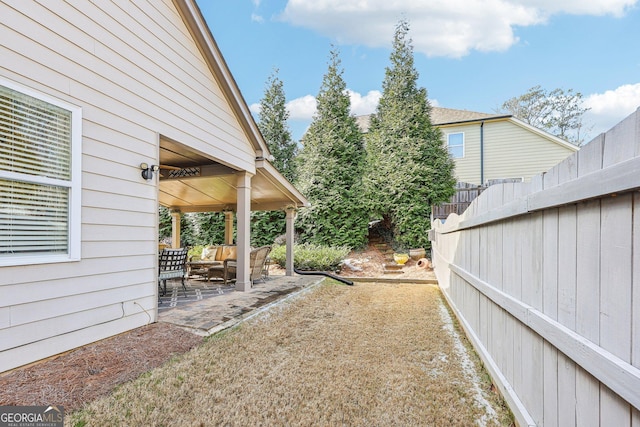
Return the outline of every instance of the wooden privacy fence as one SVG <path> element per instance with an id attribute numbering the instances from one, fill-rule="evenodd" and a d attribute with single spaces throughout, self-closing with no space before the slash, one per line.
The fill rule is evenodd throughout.
<path id="1" fill-rule="evenodd" d="M 520 425 L 569 426 L 640 426 L 640 191 L 640 109 L 619 124 L 546 173 L 533 178 L 530 183 L 511 183 L 491 186 L 461 215 L 451 215 L 445 222 L 433 221 L 431 235 L 434 266 L 440 286 L 460 322 L 513 411 Z"/>
<path id="2" fill-rule="evenodd" d="M 500 183 L 509 182 L 522 182 L 521 178 L 515 179 L 505 179 L 489 180 L 485 185 L 481 186 L 474 184 L 463 182 L 457 182 L 456 187 L 456 193 L 451 197 L 450 202 L 432 206 L 431 219 L 440 219 L 445 220 L 450 214 L 454 213 L 460 215 L 469 207 L 473 200 L 481 194 L 488 186 Z"/>
<path id="3" fill-rule="evenodd" d="M 481 194 L 486 188 L 486 187 L 463 182 L 458 182 L 456 185 L 456 192 L 451 198 L 450 202 L 432 206 L 432 219 L 446 219 L 450 214 L 454 213 L 460 215 L 466 210 L 473 200 Z"/>

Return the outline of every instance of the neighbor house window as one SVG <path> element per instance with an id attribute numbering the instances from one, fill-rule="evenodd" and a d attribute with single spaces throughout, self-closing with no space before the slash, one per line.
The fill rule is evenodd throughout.
<path id="1" fill-rule="evenodd" d="M 451 133 L 447 135 L 448 148 L 452 158 L 464 158 L 464 133 L 460 132 L 461 133 Z"/>
<path id="2" fill-rule="evenodd" d="M 0 79 L 0 266 L 65 261 L 80 259 L 80 185 L 81 109 L 11 82 Z"/>

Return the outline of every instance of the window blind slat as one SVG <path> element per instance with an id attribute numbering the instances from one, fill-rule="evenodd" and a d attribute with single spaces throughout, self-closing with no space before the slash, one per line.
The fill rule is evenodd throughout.
<path id="1" fill-rule="evenodd" d="M 0 253 L 31 253 L 35 252 L 58 253 L 65 253 L 68 249 L 68 211 L 69 193 L 67 188 L 28 183 L 0 180 L 0 193 L 2 194 L 0 208 Z"/>
<path id="2" fill-rule="evenodd" d="M 0 85 L 0 140 L 2 148 L 0 155 L 0 169 L 14 172 L 66 180 L 71 179 L 71 112 L 43 101 L 20 93 Z"/>

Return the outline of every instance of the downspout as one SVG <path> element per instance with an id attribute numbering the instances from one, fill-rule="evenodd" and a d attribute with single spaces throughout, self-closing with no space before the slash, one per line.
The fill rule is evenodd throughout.
<path id="1" fill-rule="evenodd" d="M 481 122 L 480 131 L 480 182 L 481 180 L 480 185 L 484 185 L 484 121 Z"/>

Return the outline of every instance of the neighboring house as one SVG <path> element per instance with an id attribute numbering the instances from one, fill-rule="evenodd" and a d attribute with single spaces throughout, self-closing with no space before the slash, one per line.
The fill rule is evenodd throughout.
<path id="1" fill-rule="evenodd" d="M 270 154 L 194 0 L 87 1 L 83 0 L 56 1 L 3 0 L 0 6 L 0 233 L 0 372 L 157 321 L 158 204 L 169 207 L 173 212 L 219 211 L 236 212 L 239 271 L 236 287 L 241 291 L 250 286 L 248 271 L 250 210 L 286 210 L 288 238 L 292 241 L 294 209 L 308 202 L 269 162 Z"/>
<path id="2" fill-rule="evenodd" d="M 456 164 L 455 173 L 457 181 L 481 185 L 491 180 L 520 178 L 526 181 L 533 176 L 549 169 L 576 151 L 578 147 L 546 132 L 529 125 L 510 115 L 481 113 L 463 110 L 433 107 L 431 115 L 432 123 L 441 129 L 443 137 Z M 369 116 L 359 116 L 357 120 L 362 130 L 368 132 Z"/>

